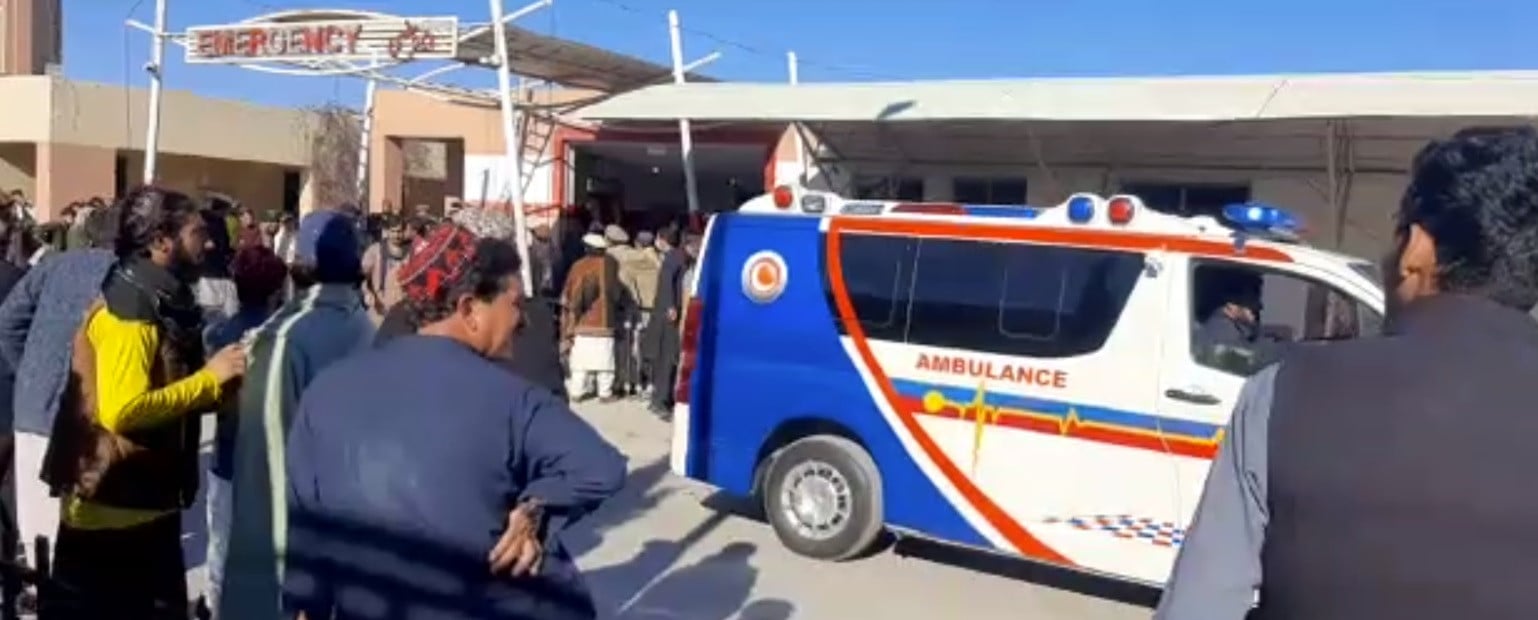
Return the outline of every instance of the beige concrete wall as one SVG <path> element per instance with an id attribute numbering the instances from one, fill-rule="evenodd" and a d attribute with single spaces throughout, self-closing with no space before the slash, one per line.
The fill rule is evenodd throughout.
<path id="1" fill-rule="evenodd" d="M 275 212 L 283 207 L 283 175 L 287 167 L 253 162 L 202 158 L 171 154 L 161 156 L 158 161 L 160 184 L 185 193 L 199 199 L 207 199 L 213 192 L 228 196 L 263 215 Z M 143 161 L 143 152 L 133 151 L 124 154 L 135 181 Z"/>
<path id="2" fill-rule="evenodd" d="M 14 189 L 19 189 L 29 196 L 34 194 L 34 179 L 36 172 L 36 153 L 34 145 L 26 143 L 0 143 L 0 192 L 8 192 Z"/>
<path id="3" fill-rule="evenodd" d="M 163 153 L 304 167 L 308 165 L 308 115 L 302 110 L 257 106 L 241 102 L 206 98 L 182 91 L 167 90 L 163 100 L 160 149 Z M 56 79 L 51 82 L 52 141 L 128 150 L 143 150 L 148 96 L 146 91 L 104 84 Z"/>
<path id="4" fill-rule="evenodd" d="M 115 167 L 117 151 L 113 149 L 60 143 L 42 143 L 37 146 L 37 168 L 35 193 L 32 198 L 36 208 L 34 216 L 41 221 L 52 221 L 69 203 L 99 197 L 110 200 L 115 194 Z"/>
<path id="5" fill-rule="evenodd" d="M 49 141 L 51 120 L 49 111 L 52 103 L 52 78 L 45 76 L 0 76 L 0 111 L 0 142 L 22 142 L 31 143 Z"/>
<path id="6" fill-rule="evenodd" d="M 478 201 L 482 172 L 488 169 L 487 158 L 503 159 L 506 155 L 499 107 L 448 101 L 418 93 L 400 90 L 381 90 L 376 95 L 369 176 L 369 198 L 371 210 L 383 210 L 387 206 L 398 207 L 407 193 L 403 181 L 409 161 L 401 147 L 402 138 L 462 141 L 460 152 L 447 162 L 447 171 L 458 169 L 462 173 L 445 185 L 442 191 L 449 196 L 464 194 L 461 198 Z M 529 95 L 531 100 L 543 104 L 556 104 L 586 100 L 598 95 L 597 91 L 573 90 L 538 91 Z M 529 152 L 527 163 L 536 175 L 550 175 L 553 169 L 548 165 L 549 144 L 534 142 L 544 137 L 530 135 L 531 150 L 542 149 L 540 153 Z M 492 195 L 508 194 L 508 190 L 501 189 L 506 183 L 498 177 L 493 180 Z M 524 194 L 527 201 L 542 202 L 549 199 L 532 189 Z M 549 187 L 549 181 L 532 183 L 533 187 Z M 535 131 L 548 132 L 551 128 L 541 127 Z"/>

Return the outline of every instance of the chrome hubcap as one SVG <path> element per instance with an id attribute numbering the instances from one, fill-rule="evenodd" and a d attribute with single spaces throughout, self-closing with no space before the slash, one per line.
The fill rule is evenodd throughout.
<path id="1" fill-rule="evenodd" d="M 800 536 L 814 540 L 825 540 L 838 535 L 849 520 L 852 510 L 852 494 L 849 483 L 837 469 L 827 463 L 819 461 L 805 461 L 794 466 L 788 473 L 780 491 L 781 509 L 786 522 L 792 525 Z"/>

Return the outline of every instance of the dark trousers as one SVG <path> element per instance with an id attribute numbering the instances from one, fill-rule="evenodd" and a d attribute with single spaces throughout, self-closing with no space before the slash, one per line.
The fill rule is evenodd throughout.
<path id="1" fill-rule="evenodd" d="M 673 392 L 675 375 L 677 371 L 677 363 L 678 355 L 674 354 L 665 354 L 655 362 L 653 368 L 653 389 L 650 406 L 654 411 L 665 412 L 671 412 L 674 403 Z"/>
<path id="2" fill-rule="evenodd" d="M 185 620 L 188 616 L 188 598 L 180 540 L 180 514 L 172 514 L 132 528 L 101 530 L 81 530 L 61 523 L 55 552 L 51 584 L 43 599 L 38 620 L 78 620 L 112 618 L 116 620 Z"/>
<path id="3" fill-rule="evenodd" d="M 614 347 L 615 391 L 617 395 L 628 395 L 635 392 L 638 382 L 638 369 L 635 362 L 633 330 L 630 322 L 626 320 L 616 332 L 613 339 Z"/>

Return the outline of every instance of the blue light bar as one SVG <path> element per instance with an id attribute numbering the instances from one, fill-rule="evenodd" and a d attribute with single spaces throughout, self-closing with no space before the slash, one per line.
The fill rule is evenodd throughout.
<path id="1" fill-rule="evenodd" d="M 1011 218 L 1018 219 L 1035 219 L 1041 212 L 1035 208 L 1022 205 L 962 205 L 966 215 L 985 217 Z"/>
<path id="2" fill-rule="evenodd" d="M 1074 196 L 1068 201 L 1067 210 L 1069 220 L 1075 223 L 1086 223 L 1093 217 L 1094 213 L 1095 201 L 1091 198 L 1087 196 Z"/>
<path id="3" fill-rule="evenodd" d="M 1296 236 L 1300 230 L 1299 222 L 1292 214 L 1279 208 L 1255 202 L 1231 204 L 1223 208 L 1223 217 L 1236 229 L 1250 233 Z"/>

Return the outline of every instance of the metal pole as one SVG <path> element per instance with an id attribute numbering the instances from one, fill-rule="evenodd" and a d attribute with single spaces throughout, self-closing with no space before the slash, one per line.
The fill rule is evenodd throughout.
<path id="1" fill-rule="evenodd" d="M 798 171 L 797 178 L 800 184 L 804 185 L 808 182 L 807 159 L 807 146 L 800 131 L 793 131 L 793 138 L 795 143 Z M 794 51 L 789 51 L 787 55 L 789 83 L 794 86 L 799 84 L 798 58 Z"/>
<path id="2" fill-rule="evenodd" d="M 681 157 L 684 171 L 686 195 L 689 212 L 693 214 L 700 212 L 700 208 L 693 161 L 691 125 L 689 119 L 679 119 L 678 124 L 680 137 Z M 677 10 L 670 10 L 668 16 L 674 79 L 675 84 L 685 84 L 686 76 L 682 52 L 681 29 Z"/>
<path id="3" fill-rule="evenodd" d="M 369 173 L 371 154 L 371 147 L 376 97 L 378 82 L 375 78 L 371 77 L 367 80 L 363 113 L 361 135 L 358 155 L 357 182 L 357 195 L 360 207 L 366 212 L 373 212 L 372 206 L 368 198 L 369 189 Z"/>
<path id="4" fill-rule="evenodd" d="M 522 191 L 522 136 L 518 129 L 511 75 L 510 58 L 504 15 L 503 0 L 490 0 L 491 17 L 498 65 L 499 96 L 501 100 L 501 119 L 504 133 L 505 153 L 504 171 L 511 193 L 512 212 L 515 228 L 517 250 L 521 259 L 520 277 L 526 296 L 534 294 L 529 248 L 530 242 Z"/>
<path id="5" fill-rule="evenodd" d="M 151 81 L 149 90 L 146 132 L 144 155 L 143 184 L 152 184 L 156 180 L 162 100 L 163 69 L 166 37 L 167 6 L 168 0 L 156 0 L 155 16 L 150 65 L 148 69 Z"/>

